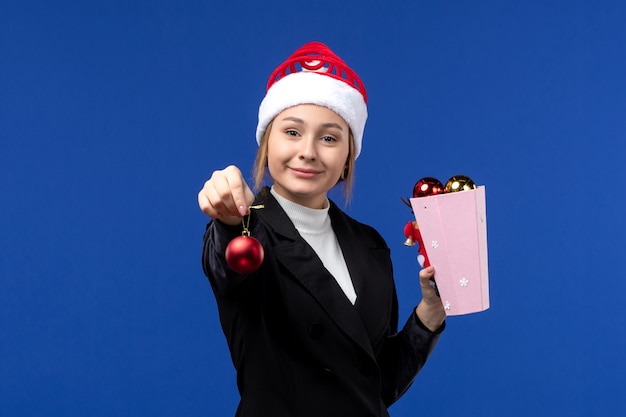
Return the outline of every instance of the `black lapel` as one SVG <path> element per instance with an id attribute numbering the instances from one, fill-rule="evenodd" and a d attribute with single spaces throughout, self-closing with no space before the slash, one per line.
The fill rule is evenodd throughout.
<path id="1" fill-rule="evenodd" d="M 357 296 L 356 308 L 360 315 L 369 335 L 372 344 L 376 344 L 382 335 L 389 331 L 389 324 L 393 319 L 392 315 L 394 291 L 393 274 L 389 250 L 380 236 L 372 229 L 358 223 L 339 210 L 337 206 L 332 203 L 329 214 L 346 262 Z"/>
<path id="2" fill-rule="evenodd" d="M 272 195 L 267 191 L 264 197 L 258 200 L 257 204 L 264 203 L 264 209 L 257 211 L 258 216 L 267 226 L 273 230 L 276 239 L 273 243 L 276 258 L 301 284 L 318 302 L 339 328 L 359 345 L 370 355 L 374 357 L 371 342 L 368 336 L 368 332 L 357 309 L 349 301 L 331 274 L 326 270 L 318 256 L 310 246 L 299 234 L 291 221 Z"/>

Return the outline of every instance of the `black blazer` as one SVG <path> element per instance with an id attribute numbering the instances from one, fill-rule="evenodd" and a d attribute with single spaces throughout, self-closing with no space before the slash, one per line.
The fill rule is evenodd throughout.
<path id="1" fill-rule="evenodd" d="M 436 333 L 428 331 L 413 312 L 401 332 L 397 333 L 398 309 L 389 250 L 381 236 L 372 228 L 353 220 L 331 202 L 329 215 L 357 294 L 356 304 L 352 305 L 314 251 L 299 234 L 286 214 L 268 190 L 264 189 L 257 197 L 255 204 L 264 204 L 265 208 L 252 211 L 250 231 L 252 236 L 260 240 L 265 250 L 265 260 L 258 270 L 248 275 L 237 274 L 228 267 L 224 259 L 225 248 L 231 239 L 241 234 L 241 227 L 229 227 L 218 221 L 210 222 L 204 237 L 203 266 L 216 298 L 222 326 L 237 373 L 237 381 L 241 399 L 236 415 L 243 417 L 325 417 L 388 416 L 387 408 L 405 392 L 435 346 L 441 330 Z"/>

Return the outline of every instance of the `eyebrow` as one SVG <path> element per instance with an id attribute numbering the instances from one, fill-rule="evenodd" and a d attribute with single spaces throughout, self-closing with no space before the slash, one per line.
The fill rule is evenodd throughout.
<path id="1" fill-rule="evenodd" d="M 322 127 L 329 128 L 336 128 L 340 130 L 341 131 L 343 131 L 343 128 L 337 123 L 331 122 L 327 122 L 329 123 L 324 123 L 323 122 Z M 282 121 L 292 121 L 301 124 L 305 124 L 304 120 L 296 117 L 290 116 L 283 118 Z"/>

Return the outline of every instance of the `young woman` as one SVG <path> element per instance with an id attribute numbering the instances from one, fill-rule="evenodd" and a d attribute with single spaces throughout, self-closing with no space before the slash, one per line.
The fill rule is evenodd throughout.
<path id="1" fill-rule="evenodd" d="M 198 195 L 200 209 L 211 218 L 204 237 L 203 266 L 217 300 L 221 323 L 237 373 L 238 387 L 241 397 L 236 416 L 307 417 L 388 416 L 387 408 L 406 391 L 432 351 L 444 327 L 445 311 L 429 280 L 435 275 L 432 267 L 419 271 L 422 299 L 398 333 L 398 308 L 389 250 L 381 236 L 372 228 L 349 217 L 327 198 L 327 191 L 342 182 L 348 197 L 351 191 L 354 163 L 361 150 L 363 132 L 367 116 L 365 88 L 356 74 L 325 45 L 313 41 L 299 49 L 271 74 L 266 95 L 260 107 L 257 134 L 259 149 L 255 164 L 255 188 L 259 189 L 266 175 L 271 179 L 271 188 L 263 187 L 255 196 L 238 168 L 233 166 L 214 172 Z M 248 222 L 251 235 L 261 242 L 265 255 L 262 265 L 252 273 L 240 274 L 230 268 L 224 255 L 230 241 L 242 233 L 242 219 Z M 250 205 L 263 205 L 262 209 L 249 210 Z"/>

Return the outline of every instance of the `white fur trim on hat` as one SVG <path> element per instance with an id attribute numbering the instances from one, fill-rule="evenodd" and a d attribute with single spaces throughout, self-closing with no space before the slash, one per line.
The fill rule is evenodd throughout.
<path id="1" fill-rule="evenodd" d="M 363 95 L 356 89 L 345 82 L 319 72 L 303 71 L 290 74 L 274 83 L 268 91 L 259 108 L 258 122 L 256 137 L 259 144 L 269 123 L 280 113 L 287 108 L 302 104 L 314 104 L 326 107 L 335 112 L 343 118 L 350 128 L 353 134 L 355 149 L 355 159 L 360 154 L 362 146 L 362 139 L 367 115 L 367 107 Z"/>

